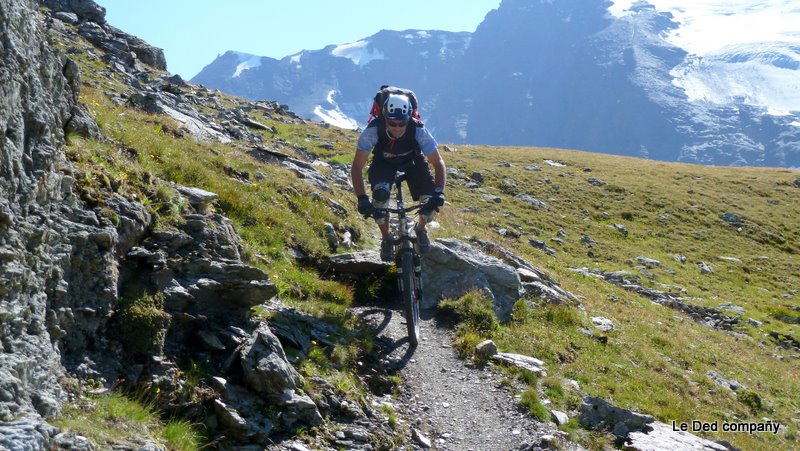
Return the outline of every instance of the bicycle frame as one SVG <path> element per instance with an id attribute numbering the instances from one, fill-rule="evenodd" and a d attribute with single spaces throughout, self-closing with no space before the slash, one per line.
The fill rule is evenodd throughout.
<path id="1" fill-rule="evenodd" d="M 419 303 L 422 295 L 421 272 L 420 258 L 415 246 L 418 238 L 410 232 L 415 226 L 415 220 L 407 214 L 422 208 L 420 204 L 409 207 L 404 206 L 402 190 L 402 182 L 406 180 L 406 174 L 402 172 L 396 172 L 394 181 L 395 189 L 395 208 L 375 209 L 378 214 L 384 212 L 397 214 L 397 224 L 389 220 L 392 243 L 395 249 L 395 265 L 400 276 L 398 280 L 399 289 L 405 305 L 405 313 L 409 340 L 413 346 L 417 346 L 420 336 Z"/>
<path id="2" fill-rule="evenodd" d="M 420 204 L 409 207 L 404 206 L 402 187 L 402 182 L 406 180 L 406 174 L 403 172 L 397 172 L 394 179 L 395 191 L 395 199 L 396 207 L 392 208 L 389 207 L 380 209 L 375 209 L 378 213 L 382 211 L 397 214 L 397 224 L 390 223 L 392 239 L 398 258 L 401 251 L 405 252 L 414 251 L 414 245 L 417 241 L 416 237 L 409 232 L 415 226 L 415 220 L 407 214 L 422 208 Z"/>

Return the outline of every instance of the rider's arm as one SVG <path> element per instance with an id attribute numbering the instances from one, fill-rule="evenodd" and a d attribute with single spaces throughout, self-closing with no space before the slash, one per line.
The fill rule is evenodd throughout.
<path id="1" fill-rule="evenodd" d="M 351 169 L 351 178 L 356 196 L 366 195 L 363 179 L 363 169 L 369 157 L 369 152 L 357 150 L 355 154 Z"/>
<path id="2" fill-rule="evenodd" d="M 351 178 L 356 196 L 360 196 L 366 194 L 363 181 L 363 169 L 366 164 L 369 155 L 372 149 L 378 141 L 377 131 L 377 127 L 373 126 L 368 126 L 359 137 L 356 148 L 357 148 L 351 168 Z"/>
<path id="3" fill-rule="evenodd" d="M 433 167 L 434 171 L 434 178 L 435 186 L 438 188 L 444 189 L 446 182 L 446 169 L 445 164 L 438 150 L 436 150 L 427 156 L 429 164 Z"/>
<path id="4" fill-rule="evenodd" d="M 446 181 L 446 170 L 444 161 L 438 151 L 438 144 L 428 130 L 424 127 L 417 128 L 415 137 L 420 147 L 422 153 L 427 157 L 428 161 L 434 169 L 434 176 L 435 186 L 438 188 L 444 189 Z"/>

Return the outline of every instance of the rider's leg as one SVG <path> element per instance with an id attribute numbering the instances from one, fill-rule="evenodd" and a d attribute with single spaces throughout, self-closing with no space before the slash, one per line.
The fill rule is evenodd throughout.
<path id="1" fill-rule="evenodd" d="M 368 178 L 372 191 L 372 202 L 374 207 L 378 209 L 388 207 L 389 205 L 392 184 L 396 170 L 381 160 L 376 161 L 373 157 L 373 161 L 368 170 Z M 394 260 L 394 247 L 390 236 L 389 213 L 384 211 L 382 214 L 375 215 L 374 218 L 379 228 L 382 238 L 380 253 L 381 260 L 388 262 Z"/>
<path id="2" fill-rule="evenodd" d="M 375 208 L 387 208 L 389 205 L 391 190 L 395 175 L 396 169 L 381 159 L 373 159 L 368 169 L 368 179 L 372 192 L 372 203 Z M 382 236 L 387 236 L 389 232 L 388 213 L 378 216 L 374 218 L 380 229 Z"/>
<path id="3" fill-rule="evenodd" d="M 381 224 L 378 224 L 379 228 L 382 238 L 387 238 L 389 235 L 390 230 L 389 229 L 389 222 L 387 221 Z"/>
<path id="4" fill-rule="evenodd" d="M 423 155 L 419 155 L 411 166 L 406 170 L 408 187 L 413 200 L 424 204 L 434 192 L 435 186 L 434 179 L 427 161 Z M 424 215 L 420 213 L 417 226 L 417 230 L 424 230 L 425 225 L 433 219 L 433 213 Z"/>
<path id="5" fill-rule="evenodd" d="M 425 203 L 433 193 L 435 188 L 435 183 L 426 159 L 421 155 L 414 161 L 414 165 L 410 169 L 406 171 L 409 189 L 413 200 Z M 430 247 L 430 241 L 425 227 L 433 218 L 434 212 L 428 212 L 424 214 L 421 209 L 416 226 L 417 241 L 420 252 L 427 252 Z"/>

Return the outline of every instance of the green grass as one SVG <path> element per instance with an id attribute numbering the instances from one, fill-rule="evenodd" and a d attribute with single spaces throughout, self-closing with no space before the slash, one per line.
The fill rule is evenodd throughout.
<path id="1" fill-rule="evenodd" d="M 532 388 L 522 392 L 520 400 L 520 404 L 526 409 L 531 416 L 541 421 L 548 421 L 550 416 L 548 409 L 543 405 L 536 390 Z"/>
<path id="2" fill-rule="evenodd" d="M 60 428 L 89 438 L 95 446 L 104 449 L 124 442 L 141 444 L 146 439 L 167 447 L 171 450 L 188 451 L 201 449 L 205 438 L 200 429 L 184 421 L 177 419 L 163 421 L 153 407 L 143 402 L 130 398 L 118 393 L 83 398 L 78 404 L 69 405 L 58 419 L 54 420 L 53 424 Z"/>
<path id="3" fill-rule="evenodd" d="M 500 328 L 500 324 L 493 310 L 491 301 L 483 291 L 472 291 L 456 299 L 443 299 L 439 305 L 440 310 L 452 316 L 457 319 L 455 348 L 462 357 L 473 357 L 477 359 L 484 358 L 475 355 L 475 347 L 487 338 L 491 338 Z"/>
<path id="4" fill-rule="evenodd" d="M 794 218 L 800 217 L 796 189 L 787 184 L 799 175 L 796 171 L 762 168 L 711 168 L 550 149 L 466 147 L 446 156 L 448 165 L 469 174 L 480 171 L 486 179 L 484 190 L 501 197 L 501 204 L 483 202 L 480 191 L 455 188 L 464 181 L 452 178 L 447 198 L 454 205 L 441 220 L 444 233 L 453 236 L 472 235 L 501 244 L 550 272 L 563 286 L 581 298 L 584 310 L 560 306 L 516 307 L 513 320 L 493 337 L 501 349 L 530 355 L 545 360 L 550 376 L 577 379 L 588 394 L 604 397 L 621 406 L 652 414 L 662 421 L 727 417 L 756 421 L 763 415 L 789 424 L 800 403 L 790 394 L 800 386 L 796 364 L 797 353 L 779 348 L 767 337 L 770 330 L 797 337 L 799 328 L 790 319 L 798 306 L 796 280 L 800 235 Z M 634 259 L 640 255 L 661 260 L 661 267 L 647 270 L 655 276 L 652 282 L 642 276 L 645 285 L 658 289 L 662 284 L 683 287 L 692 303 L 713 308 L 727 301 L 746 308 L 742 319 L 753 318 L 765 323 L 760 330 L 746 324 L 733 333 L 712 330 L 694 323 L 686 316 L 604 282 L 568 270 L 583 267 L 605 271 L 625 270 L 638 275 Z M 756 397 L 749 396 L 741 400 L 706 380 L 705 374 L 712 368 L 749 386 L 771 407 L 757 413 L 750 411 Z M 710 435 L 749 449 L 767 446 L 791 447 L 791 436 L 719 434 Z M 605 316 L 620 325 L 603 344 L 582 334 L 579 327 L 591 329 L 588 316 Z M 548 210 L 530 208 L 502 192 L 500 180 L 514 179 L 518 191 L 547 202 Z M 545 240 L 559 252 L 552 258 L 530 246 L 529 237 Z M 728 210 L 746 218 L 741 231 L 719 218 Z M 492 231 L 499 226 L 522 233 L 520 238 L 502 237 Z M 713 275 L 701 275 L 696 265 L 703 260 L 715 268 Z M 566 231 L 563 247 L 549 241 L 560 230 Z M 607 225 L 614 223 L 624 224 L 629 231 L 627 238 Z M 590 175 L 608 183 L 599 189 L 585 182 Z M 592 257 L 580 239 L 582 234 L 593 238 Z M 545 158 L 565 162 L 567 167 L 557 168 L 542 163 Z M 480 214 L 458 210 L 460 206 L 480 205 Z M 510 161 L 513 167 L 499 170 L 493 162 Z M 720 256 L 739 257 L 743 263 L 727 263 Z M 523 166 L 538 163 L 541 171 L 526 171 Z M 677 263 L 675 254 L 687 256 L 687 263 Z"/>

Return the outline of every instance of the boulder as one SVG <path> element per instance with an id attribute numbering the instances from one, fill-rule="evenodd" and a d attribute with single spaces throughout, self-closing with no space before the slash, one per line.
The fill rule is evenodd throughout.
<path id="1" fill-rule="evenodd" d="M 420 304 L 424 308 L 434 308 L 442 298 L 457 298 L 473 290 L 483 290 L 488 294 L 494 305 L 494 311 L 503 322 L 509 319 L 514 302 L 519 299 L 524 292 L 520 278 L 515 268 L 494 257 L 485 254 L 479 250 L 464 242 L 456 239 L 437 239 L 432 245 L 430 251 L 423 255 L 422 264 L 424 268 L 422 272 L 423 297 Z"/>
<path id="2" fill-rule="evenodd" d="M 358 252 L 333 255 L 328 258 L 328 268 L 340 274 L 363 275 L 386 271 L 392 264 L 381 261 L 378 251 L 370 250 Z"/>
<path id="3" fill-rule="evenodd" d="M 255 391 L 264 399 L 272 403 L 276 403 L 286 408 L 283 414 L 283 421 L 286 426 L 290 426 L 297 422 L 313 425 L 321 424 L 323 419 L 315 403 L 306 395 L 297 394 L 297 390 L 301 383 L 301 376 L 288 361 L 283 348 L 277 336 L 273 334 L 267 325 L 261 324 L 250 338 L 246 340 L 241 349 L 241 365 L 243 372 L 243 378 L 249 389 Z"/>
<path id="4" fill-rule="evenodd" d="M 648 425 L 647 431 L 634 431 L 629 434 L 625 444 L 625 449 L 645 451 L 646 450 L 686 450 L 709 451 L 725 451 L 730 449 L 722 445 L 696 436 L 687 432 L 681 431 L 675 431 L 673 427 L 664 423 L 658 422 L 654 422 Z"/>
<path id="5" fill-rule="evenodd" d="M 297 389 L 301 381 L 299 373 L 293 368 L 286 358 L 285 352 L 278 339 L 266 325 L 262 324 L 245 343 L 241 351 L 241 364 L 243 372 L 243 377 L 248 387 L 270 400 L 276 401 L 283 400 L 286 392 L 292 392 Z"/>
<path id="6" fill-rule="evenodd" d="M 618 437 L 625 437 L 632 431 L 641 431 L 649 424 L 655 421 L 652 416 L 635 412 L 614 406 L 603 399 L 591 397 L 585 397 L 579 418 L 580 423 L 587 428 L 601 430 L 608 430 L 614 433 Z"/>

